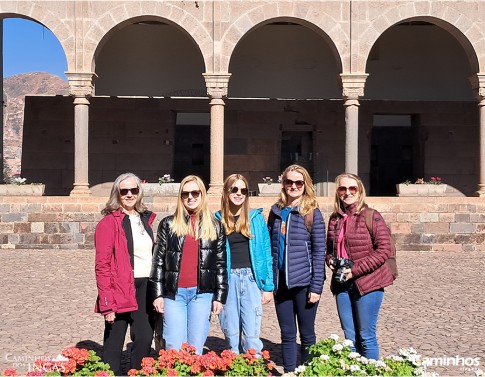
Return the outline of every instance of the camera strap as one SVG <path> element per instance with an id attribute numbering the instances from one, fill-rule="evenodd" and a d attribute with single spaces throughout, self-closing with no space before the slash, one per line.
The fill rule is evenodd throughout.
<path id="1" fill-rule="evenodd" d="M 338 229 L 339 219 L 338 216 L 334 224 L 334 233 L 332 249 L 333 255 L 334 258 L 338 258 L 337 257 L 336 240 L 338 236 Z"/>
<path id="2" fill-rule="evenodd" d="M 348 218 L 348 216 L 344 214 L 344 217 L 341 229 L 339 230 L 337 242 L 337 257 L 339 258 L 343 258 L 348 259 L 348 255 L 347 251 L 345 247 L 345 239 L 344 241 L 345 236 Z"/>

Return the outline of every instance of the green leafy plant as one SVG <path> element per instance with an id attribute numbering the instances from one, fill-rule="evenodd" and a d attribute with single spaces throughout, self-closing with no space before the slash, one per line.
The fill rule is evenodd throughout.
<path id="1" fill-rule="evenodd" d="M 352 342 L 349 340 L 341 340 L 338 335 L 332 334 L 329 338 L 319 341 L 308 349 L 314 357 L 302 365 L 289 375 L 300 376 L 416 376 L 433 375 L 427 373 L 426 364 L 413 348 L 401 349 L 398 356 L 392 355 L 380 360 L 369 359 L 362 356 L 358 353 L 351 350 Z"/>
<path id="2" fill-rule="evenodd" d="M 435 176 L 437 177 L 431 177 L 430 180 L 426 180 L 423 178 L 418 178 L 414 181 L 414 184 L 432 184 L 439 185 L 443 183 L 441 177 Z M 413 184 L 413 183 L 411 180 L 407 180 L 403 182 L 401 183 L 406 185 Z"/>
<path id="3" fill-rule="evenodd" d="M 171 178 L 170 174 L 164 174 L 163 176 L 158 179 L 160 185 L 165 183 L 169 183 L 174 182 L 174 179 Z"/>

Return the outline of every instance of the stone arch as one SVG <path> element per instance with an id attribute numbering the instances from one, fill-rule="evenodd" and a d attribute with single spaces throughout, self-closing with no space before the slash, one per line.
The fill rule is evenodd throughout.
<path id="1" fill-rule="evenodd" d="M 39 23 L 48 28 L 55 36 L 59 42 L 66 58 L 68 70 L 72 63 L 74 58 L 74 51 L 71 47 L 74 39 L 74 35 L 69 25 L 66 25 L 65 21 L 56 15 L 47 8 L 38 4 L 32 4 L 32 2 L 23 2 L 14 1 L 10 2 L 5 2 L 3 5 L 0 1 L 0 19 L 11 18 L 21 18 Z"/>
<path id="2" fill-rule="evenodd" d="M 286 2 L 282 2 L 262 5 L 250 10 L 239 17 L 224 34 L 221 39 L 220 66 L 218 67 L 221 72 L 228 72 L 231 57 L 237 44 L 248 32 L 271 22 L 294 22 L 313 30 L 327 42 L 333 53 L 339 67 L 343 72 L 344 68 L 345 57 L 349 55 L 348 44 L 344 42 L 348 37 L 348 32 L 342 28 L 341 22 L 316 4 L 304 2 L 295 2 L 293 7 L 288 7 Z M 300 18 L 305 15 L 305 19 Z"/>
<path id="3" fill-rule="evenodd" d="M 150 3 L 140 2 L 139 7 L 127 9 L 127 5 L 121 5 L 101 15 L 93 25 L 87 30 L 84 46 L 85 58 L 83 63 L 84 67 L 89 67 L 93 73 L 95 71 L 96 55 L 98 54 L 110 33 L 123 26 L 135 22 L 156 20 L 166 22 L 180 30 L 190 38 L 201 52 L 206 70 L 210 69 L 213 54 L 212 45 L 213 47 L 212 38 L 209 33 L 193 15 L 180 7 L 164 3 L 158 5 L 156 15 Z"/>
<path id="4" fill-rule="evenodd" d="M 463 14 L 445 6 L 441 12 L 441 19 L 433 15 L 419 13 L 416 8 L 402 5 L 396 8 L 390 9 L 378 17 L 359 37 L 359 48 L 357 52 L 356 71 L 365 72 L 367 61 L 371 50 L 378 38 L 389 28 L 400 22 L 407 21 L 423 21 L 431 23 L 440 27 L 447 31 L 456 38 L 463 48 L 467 56 L 470 65 L 471 73 L 475 73 L 479 72 L 485 68 L 485 50 L 479 55 L 474 47 L 485 43 L 485 37 L 478 27 Z"/>

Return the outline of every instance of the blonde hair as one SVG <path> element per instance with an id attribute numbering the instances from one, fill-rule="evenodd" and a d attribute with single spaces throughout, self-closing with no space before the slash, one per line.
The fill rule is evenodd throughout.
<path id="1" fill-rule="evenodd" d="M 143 202 L 143 190 L 140 178 L 133 173 L 127 172 L 117 177 L 112 186 L 109 198 L 104 208 L 101 212 L 104 216 L 120 209 L 122 206 L 121 202 L 120 187 L 121 182 L 128 178 L 132 178 L 136 181 L 139 191 L 135 205 L 135 210 L 138 212 L 143 212 L 147 210 L 147 206 Z"/>
<path id="2" fill-rule="evenodd" d="M 213 240 L 217 239 L 216 226 L 216 220 L 208 208 L 207 199 L 207 193 L 203 181 L 198 176 L 190 175 L 183 179 L 180 185 L 174 219 L 171 225 L 171 230 L 179 237 L 190 235 L 196 239 Z M 186 217 L 188 213 L 183 203 L 181 196 L 183 188 L 187 182 L 195 182 L 200 190 L 201 202 L 195 213 L 195 235 L 194 231 L 187 221 Z"/>
<path id="3" fill-rule="evenodd" d="M 313 209 L 318 208 L 318 203 L 316 199 L 316 195 L 312 179 L 309 174 L 307 170 L 303 167 L 299 165 L 294 164 L 287 167 L 282 174 L 282 182 L 283 186 L 289 172 L 295 171 L 302 174 L 304 182 L 304 189 L 299 206 L 299 213 L 303 216 L 312 211 Z M 288 203 L 288 199 L 287 195 L 286 190 L 282 189 L 280 195 L 280 197 L 277 204 L 280 208 L 284 208 Z"/>
<path id="4" fill-rule="evenodd" d="M 354 174 L 350 173 L 343 173 L 336 177 L 335 182 L 336 186 L 335 190 L 334 213 L 335 215 L 342 207 L 342 203 L 339 196 L 338 192 L 338 188 L 340 185 L 340 180 L 343 178 L 349 178 L 355 180 L 357 184 L 359 195 L 357 202 L 356 212 L 359 214 L 365 205 L 366 192 L 362 181 L 360 177 Z"/>
<path id="5" fill-rule="evenodd" d="M 234 222 L 234 218 L 230 211 L 229 196 L 234 185 L 239 180 L 243 181 L 247 189 L 249 189 L 248 182 L 245 177 L 239 174 L 232 174 L 225 179 L 221 200 L 221 210 L 222 224 L 223 224 L 227 235 L 228 235 L 234 232 L 240 233 L 249 239 L 251 236 L 250 230 L 249 209 L 249 202 L 247 197 L 243 204 L 239 217 L 239 218 L 236 224 Z"/>

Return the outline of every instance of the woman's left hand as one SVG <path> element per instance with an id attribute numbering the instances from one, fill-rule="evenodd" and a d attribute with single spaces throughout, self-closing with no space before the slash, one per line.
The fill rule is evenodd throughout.
<path id="1" fill-rule="evenodd" d="M 322 295 L 316 293 L 310 292 L 308 295 L 308 302 L 311 303 L 316 303 L 320 300 L 320 296 Z"/>
<path id="2" fill-rule="evenodd" d="M 223 304 L 218 301 L 213 301 L 212 309 L 212 313 L 210 314 L 216 315 L 220 314 L 223 308 Z"/>

